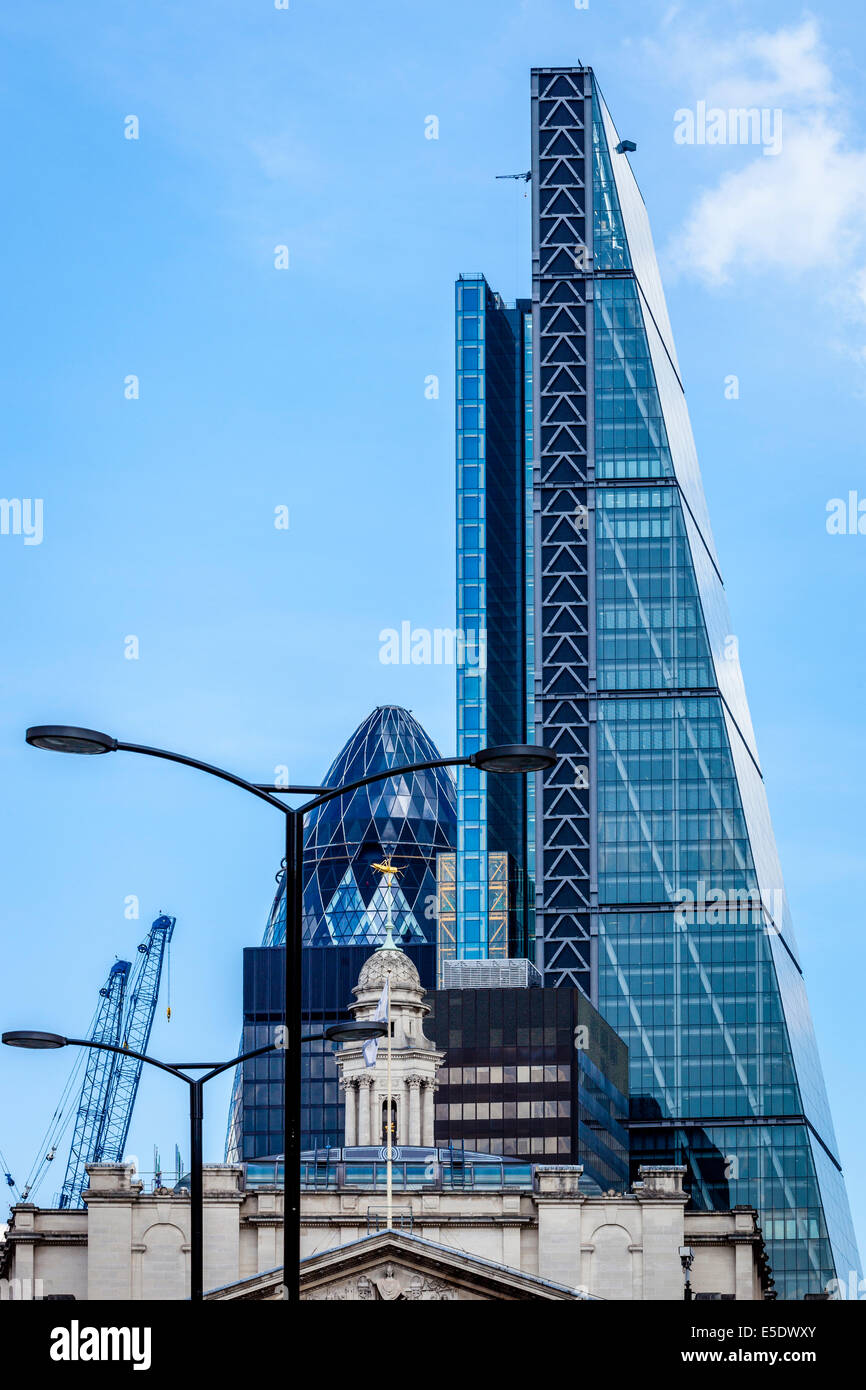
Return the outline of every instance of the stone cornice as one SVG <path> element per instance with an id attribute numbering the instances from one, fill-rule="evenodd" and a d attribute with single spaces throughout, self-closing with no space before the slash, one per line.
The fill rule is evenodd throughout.
<path id="1" fill-rule="evenodd" d="M 65 1233 L 53 1231 L 30 1231 L 19 1233 L 10 1230 L 7 1234 L 5 1243 L 10 1246 L 20 1244 L 36 1245 L 75 1246 L 86 1246 L 88 1242 L 87 1232 L 75 1232 Z"/>
<path id="2" fill-rule="evenodd" d="M 142 1193 L 126 1191 L 110 1192 L 97 1191 L 93 1192 L 88 1190 L 83 1194 L 87 1200 L 87 1205 L 89 1209 L 104 1205 L 119 1203 L 134 1206 L 139 1210 L 146 1202 L 153 1201 L 165 1203 L 173 1201 L 189 1200 L 188 1192 L 180 1193 L 168 1192 L 161 1194 L 147 1194 L 143 1196 Z"/>
<path id="3" fill-rule="evenodd" d="M 143 1194 L 132 1192 L 87 1193 L 88 1208 L 94 1208 L 106 1204 L 126 1204 L 138 1212 L 152 1210 L 158 1204 L 176 1204 L 181 1206 L 189 1204 L 189 1191 L 185 1189 L 179 1192 L 172 1191 L 158 1194 L 152 1193 Z M 232 1202 L 239 1204 L 246 1200 L 250 1193 L 233 1189 L 206 1191 L 203 1196 L 204 1204 L 221 1204 Z"/>
<path id="4" fill-rule="evenodd" d="M 401 1061 L 408 1059 L 417 1059 L 427 1061 L 438 1058 L 440 1062 L 446 1057 L 445 1052 L 439 1052 L 434 1049 L 425 1049 L 413 1047 L 392 1047 L 392 1062 Z M 346 1061 L 358 1060 L 362 1054 L 338 1054 L 336 1059 L 338 1067 L 344 1070 Z M 366 1068 L 371 1074 L 375 1074 L 377 1068 Z M 383 1056 L 385 1052 L 384 1045 L 381 1050 Z"/>
<path id="5" fill-rule="evenodd" d="M 522 1194 L 532 1199 L 533 1205 L 540 1206 L 559 1204 L 567 1204 L 573 1206 L 583 1206 L 588 1200 L 587 1193 L 575 1192 L 560 1193 L 556 1192 L 546 1193 L 539 1193 L 525 1188 Z"/>
<path id="6" fill-rule="evenodd" d="M 651 1193 L 645 1193 L 637 1192 L 628 1196 L 633 1196 L 635 1200 L 643 1205 L 679 1205 L 685 1208 L 690 1200 L 690 1195 L 684 1192 L 676 1193 L 655 1192 Z"/>
<path id="7" fill-rule="evenodd" d="M 763 1239 L 759 1232 L 750 1232 L 730 1231 L 718 1234 L 703 1233 L 695 1234 L 686 1230 L 685 1238 L 690 1245 L 748 1244 L 761 1244 Z"/>
<path id="8" fill-rule="evenodd" d="M 531 1229 L 537 1225 L 535 1217 L 514 1214 L 486 1217 L 469 1217 L 462 1215 L 412 1212 L 412 1227 L 455 1228 L 510 1228 Z M 367 1228 L 368 1218 L 366 1211 L 361 1213 L 324 1214 L 320 1216 L 301 1216 L 301 1225 L 305 1227 L 326 1226 L 330 1227 L 353 1226 Z"/>

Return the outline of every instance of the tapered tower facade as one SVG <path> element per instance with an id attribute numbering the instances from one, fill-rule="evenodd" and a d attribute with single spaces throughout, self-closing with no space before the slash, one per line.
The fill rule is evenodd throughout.
<path id="1" fill-rule="evenodd" d="M 531 788 L 522 812 L 527 842 L 518 852 L 533 894 L 526 916 L 545 985 L 582 989 L 629 1046 L 632 1163 L 687 1163 L 693 1201 L 710 1209 L 746 1202 L 759 1207 L 780 1297 L 818 1295 L 859 1268 L 857 1249 L 752 727 L 647 214 L 630 165 L 631 141 L 621 141 L 590 67 L 532 71 L 532 301 L 522 349 L 529 371 L 518 377 L 506 424 L 519 412 L 525 443 L 512 462 L 514 487 L 527 480 L 524 512 L 501 545 L 522 547 L 525 689 L 519 708 L 530 737 L 558 751 L 561 760 Z M 488 440 L 495 435 L 497 402 L 488 396 L 481 417 Z M 507 848 L 493 840 L 488 816 L 487 852 Z"/>

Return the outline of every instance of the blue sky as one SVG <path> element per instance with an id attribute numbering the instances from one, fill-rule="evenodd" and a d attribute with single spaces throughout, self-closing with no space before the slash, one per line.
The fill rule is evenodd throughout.
<path id="1" fill-rule="evenodd" d="M 483 270 L 508 299 L 529 292 L 526 187 L 493 176 L 529 168 L 529 66 L 591 61 L 621 133 L 639 144 L 632 162 L 650 211 L 853 1206 L 866 1245 L 862 1076 L 864 686 L 866 537 L 827 535 L 826 502 L 866 488 L 863 449 L 866 354 L 866 117 L 861 80 L 865 21 L 834 0 L 813 15 L 777 1 L 720 6 L 561 0 L 406 3 L 292 0 L 287 12 L 264 0 L 65 6 L 35 0 L 0 20 L 9 63 L 0 99 L 5 150 L 4 497 L 44 498 L 44 541 L 0 535 L 3 656 L 1 721 L 4 1027 L 85 1028 L 112 959 L 129 955 L 159 909 L 176 914 L 171 1023 L 157 1021 L 151 1050 L 163 1056 L 230 1056 L 240 1027 L 240 948 L 259 942 L 280 854 L 281 820 L 267 808 L 194 773 L 137 758 L 59 759 L 24 747 L 29 723 L 67 720 L 195 753 L 263 781 L 285 764 L 295 780 L 314 781 L 374 704 L 409 706 L 445 752 L 454 748 L 453 669 L 380 664 L 380 629 L 453 625 L 452 283 L 457 272 Z M 70 1063 L 69 1055 L 0 1056 L 0 1146 L 22 1184 Z M 783 109 L 783 151 L 676 144 L 674 112 L 702 101 Z M 151 1168 L 153 1146 L 188 1153 L 183 1089 L 146 1075 L 128 1148 Z M 228 1084 L 211 1086 L 205 1144 L 212 1159 L 221 1155 Z M 141 900 L 140 922 L 123 918 L 128 894 Z M 139 117 L 139 140 L 124 139 L 126 116 Z M 128 375 L 140 378 L 139 400 L 123 397 Z M 289 247 L 289 270 L 273 267 L 278 245 Z M 290 508 L 289 530 L 273 526 L 278 506 Z M 439 117 L 439 140 L 425 139 L 427 116 Z M 425 398 L 427 376 L 440 377 L 439 399 Z M 739 377 L 739 399 L 724 398 L 728 375 Z"/>

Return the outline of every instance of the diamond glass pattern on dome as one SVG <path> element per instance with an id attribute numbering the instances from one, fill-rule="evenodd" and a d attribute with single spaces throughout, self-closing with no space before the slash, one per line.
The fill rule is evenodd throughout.
<path id="1" fill-rule="evenodd" d="M 453 850 L 456 836 L 456 793 L 449 769 L 437 768 L 376 783 L 335 799 L 309 814 L 305 829 L 304 946 L 379 945 L 384 940 L 387 903 L 382 878 L 371 866 L 386 853 L 391 853 L 402 871 L 393 891 L 394 935 L 400 942 L 435 942 L 436 855 Z M 442 757 L 412 713 L 396 705 L 376 708 L 355 731 L 326 774 L 322 785 L 331 787 L 349 783 L 388 769 Z M 262 943 L 277 946 L 285 941 L 285 903 L 280 881 Z"/>

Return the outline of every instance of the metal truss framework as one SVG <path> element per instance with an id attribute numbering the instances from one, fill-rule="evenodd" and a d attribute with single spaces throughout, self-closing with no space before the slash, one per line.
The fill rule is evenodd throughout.
<path id="1" fill-rule="evenodd" d="M 535 681 L 536 740 L 560 754 L 557 766 L 543 777 L 537 819 L 537 874 L 536 930 L 545 985 L 578 987 L 593 997 L 591 924 L 593 835 L 590 798 L 593 781 L 590 696 L 594 682 L 594 640 L 592 306 L 592 78 L 587 70 L 545 70 L 533 72 L 532 106 L 533 224 L 533 333 L 538 353 L 534 383 L 535 577 L 536 676 Z"/>

